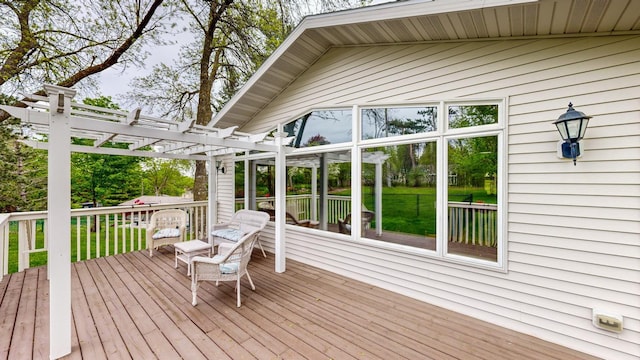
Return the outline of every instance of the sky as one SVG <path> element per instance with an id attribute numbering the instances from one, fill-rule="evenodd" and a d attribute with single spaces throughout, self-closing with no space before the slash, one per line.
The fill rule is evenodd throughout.
<path id="1" fill-rule="evenodd" d="M 190 33 L 184 33 L 176 36 L 176 45 L 157 46 L 147 49 L 150 53 L 143 69 L 131 67 L 125 70 L 110 68 L 100 74 L 98 81 L 99 85 L 99 93 L 91 96 L 110 96 L 114 102 L 119 103 L 121 98 L 130 90 L 129 85 L 133 78 L 139 76 L 143 76 L 150 73 L 154 65 L 162 63 L 171 65 L 178 54 L 181 41 L 189 41 Z M 373 0 L 372 5 L 390 2 L 394 0 Z"/>

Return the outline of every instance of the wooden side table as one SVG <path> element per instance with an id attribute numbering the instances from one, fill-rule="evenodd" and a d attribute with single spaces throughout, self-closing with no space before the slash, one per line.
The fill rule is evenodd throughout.
<path id="1" fill-rule="evenodd" d="M 200 256 L 205 255 L 211 258 L 212 245 L 206 242 L 199 240 L 190 240 L 192 241 L 179 242 L 174 244 L 175 254 L 175 268 L 178 268 L 178 260 L 179 260 L 187 264 L 187 275 L 190 276 L 191 274 L 191 259 L 196 256 Z"/>

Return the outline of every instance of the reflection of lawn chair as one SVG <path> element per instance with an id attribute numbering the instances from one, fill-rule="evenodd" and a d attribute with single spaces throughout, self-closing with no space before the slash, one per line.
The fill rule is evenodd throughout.
<path id="1" fill-rule="evenodd" d="M 317 227 L 318 223 L 314 221 L 308 220 L 298 220 L 294 215 L 289 212 L 286 212 L 286 224 L 288 224 L 306 227 Z M 270 221 L 275 221 L 275 209 L 263 208 L 259 211 L 262 211 L 268 213 L 270 217 Z"/>
<path id="2" fill-rule="evenodd" d="M 374 220 L 374 212 L 367 210 L 362 210 L 362 227 L 361 234 L 364 234 L 365 230 L 370 227 L 370 223 Z M 351 213 L 348 213 L 344 220 L 340 219 L 338 220 L 339 232 L 346 234 L 351 234 Z"/>

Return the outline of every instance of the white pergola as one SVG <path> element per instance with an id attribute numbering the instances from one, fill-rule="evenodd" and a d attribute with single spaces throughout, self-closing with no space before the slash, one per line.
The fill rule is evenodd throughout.
<path id="1" fill-rule="evenodd" d="M 250 134 L 237 131 L 237 126 L 221 129 L 208 126 L 195 125 L 195 121 L 178 122 L 140 114 L 140 109 L 128 112 L 72 103 L 76 90 L 52 85 L 44 85 L 48 97 L 33 95 L 27 96 L 32 102 L 25 101 L 27 108 L 0 106 L 2 110 L 21 120 L 22 126 L 30 129 L 31 137 L 22 141 L 33 148 L 49 150 L 48 163 L 48 233 L 48 267 L 50 306 L 50 358 L 58 358 L 71 353 L 71 244 L 70 153 L 77 152 L 175 159 L 204 160 L 209 162 L 209 187 L 207 224 L 216 224 L 216 181 L 217 171 L 213 171 L 217 157 L 241 151 L 261 151 L 275 154 L 277 172 L 276 221 L 275 272 L 285 271 L 284 224 L 285 214 L 286 170 L 284 146 L 288 140 L 280 127 L 274 137 L 267 137 L 267 133 Z M 72 145 L 72 138 L 92 139 L 93 145 Z M 112 143 L 129 144 L 127 149 L 104 146 Z"/>

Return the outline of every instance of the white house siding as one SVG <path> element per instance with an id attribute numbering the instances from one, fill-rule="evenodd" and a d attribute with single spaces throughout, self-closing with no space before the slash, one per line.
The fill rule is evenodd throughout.
<path id="1" fill-rule="evenodd" d="M 287 257 L 327 269 L 441 306 L 595 355 L 610 359 L 630 359 L 640 357 L 640 36 L 600 36 L 594 37 L 459 42 L 331 49 L 256 117 L 243 131 L 264 131 L 273 129 L 276 123 L 289 121 L 312 108 L 374 104 L 396 104 L 469 98 L 508 100 L 508 205 L 507 228 L 508 253 L 506 273 L 482 269 L 374 245 L 373 241 L 353 242 L 344 236 L 306 229 L 287 228 Z M 593 116 L 584 141 L 584 152 L 575 167 L 570 161 L 557 158 L 556 149 L 559 136 L 552 123 L 566 108 L 570 100 L 580 112 Z M 624 332 L 617 334 L 595 328 L 591 323 L 593 307 L 624 315 Z M 268 248 L 272 248 L 273 236 L 269 234 L 262 237 Z"/>
<path id="2" fill-rule="evenodd" d="M 222 159 L 225 169 L 225 173 L 223 174 L 219 172 L 217 175 L 218 186 L 217 201 L 218 208 L 217 209 L 217 223 L 225 222 L 230 220 L 235 210 L 235 192 L 230 190 L 234 188 L 235 171 L 234 161 L 232 156 L 226 156 L 220 159 Z"/>

